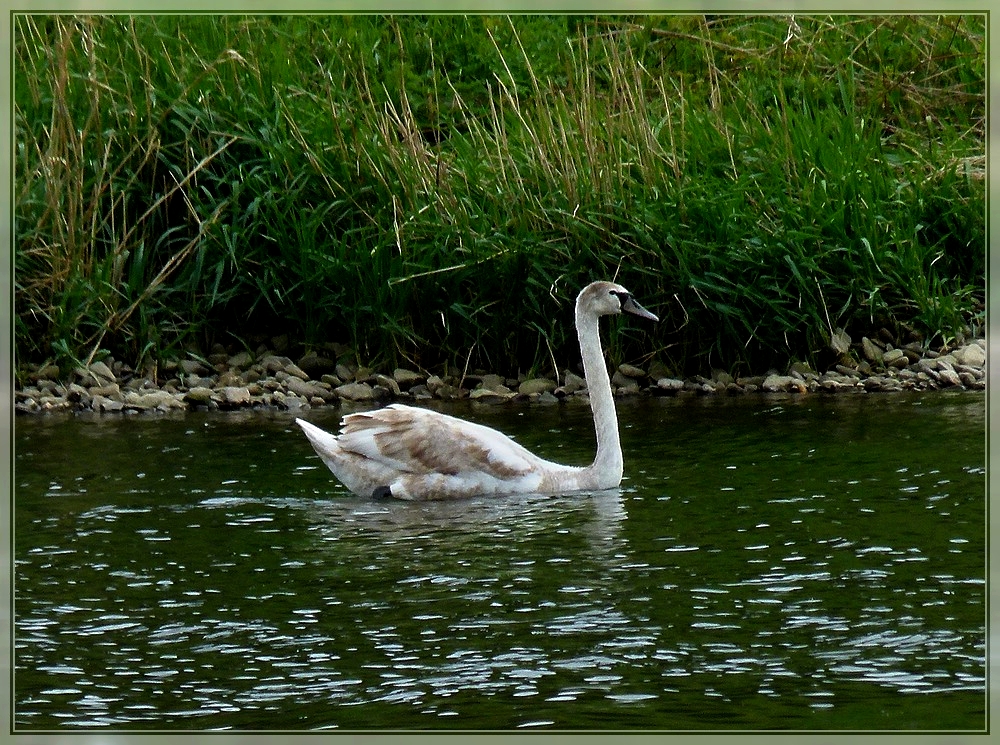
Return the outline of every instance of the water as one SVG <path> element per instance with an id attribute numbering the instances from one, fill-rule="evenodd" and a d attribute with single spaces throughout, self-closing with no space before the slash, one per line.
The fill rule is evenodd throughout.
<path id="1" fill-rule="evenodd" d="M 620 491 L 551 498 L 523 497 L 428 504 L 374 502 L 349 496 L 322 466 L 289 416 L 277 414 L 190 414 L 169 418 L 20 418 L 16 419 L 14 559 L 15 627 L 14 730 L 269 729 L 618 729 L 981 730 L 985 729 L 985 402 L 982 394 L 926 395 L 644 400 L 620 405 L 627 476 Z M 590 412 L 585 406 L 473 407 L 467 404 L 446 409 L 500 428 L 547 457 L 580 464 L 592 454 Z M 313 410 L 308 418 L 333 429 L 341 412 Z"/>

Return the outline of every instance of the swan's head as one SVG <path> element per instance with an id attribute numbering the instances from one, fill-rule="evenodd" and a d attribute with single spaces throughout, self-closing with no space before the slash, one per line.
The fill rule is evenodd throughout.
<path id="1" fill-rule="evenodd" d="M 659 321 L 658 317 L 638 304 L 630 292 L 620 285 L 611 282 L 599 281 L 590 284 L 584 288 L 578 296 L 576 305 L 578 313 L 584 313 L 596 316 L 609 315 L 615 315 L 625 312 L 654 321 Z"/>

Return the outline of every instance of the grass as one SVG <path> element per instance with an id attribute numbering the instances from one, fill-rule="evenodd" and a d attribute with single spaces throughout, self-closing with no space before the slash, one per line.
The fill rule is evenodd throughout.
<path id="1" fill-rule="evenodd" d="M 821 364 L 829 337 L 839 327 L 857 338 L 885 328 L 899 341 L 947 342 L 983 322 L 985 293 L 985 25 L 984 16 L 398 16 L 17 16 L 15 20 L 16 359 L 71 364 L 111 354 L 140 366 L 216 342 L 249 347 L 282 332 L 304 346 L 346 342 L 364 363 L 486 367 L 501 373 L 562 367 L 576 358 L 570 308 L 576 291 L 590 279 L 615 276 L 663 319 L 654 329 L 613 323 L 613 347 L 623 360 L 661 359 L 681 372 L 761 370 L 799 359 Z"/>

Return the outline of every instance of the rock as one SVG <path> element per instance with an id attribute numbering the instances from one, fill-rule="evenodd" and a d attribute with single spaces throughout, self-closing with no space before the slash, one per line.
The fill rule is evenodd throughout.
<path id="1" fill-rule="evenodd" d="M 685 385 L 684 381 L 679 379 L 673 378 L 665 377 L 657 380 L 656 385 L 658 389 L 670 392 L 674 392 L 682 390 Z"/>
<path id="2" fill-rule="evenodd" d="M 292 362 L 285 366 L 283 371 L 287 374 L 295 377 L 301 380 L 306 381 L 310 379 L 309 375 L 297 365 Z"/>
<path id="3" fill-rule="evenodd" d="M 119 412 L 123 411 L 125 405 L 123 401 L 115 401 L 102 396 L 93 396 L 91 403 L 92 409 L 100 413 Z"/>
<path id="4" fill-rule="evenodd" d="M 984 349 L 977 343 L 971 343 L 957 350 L 952 353 L 956 362 L 969 367 L 980 368 L 984 367 L 986 363 L 986 354 Z"/>
<path id="5" fill-rule="evenodd" d="M 858 391 L 857 381 L 851 378 L 844 376 L 822 376 L 819 381 L 820 388 L 829 392 Z"/>
<path id="6" fill-rule="evenodd" d="M 403 368 L 396 368 L 393 372 L 393 378 L 401 389 L 408 389 L 413 386 L 424 381 L 425 377 L 411 370 Z"/>
<path id="7" fill-rule="evenodd" d="M 169 393 L 161 390 L 144 393 L 128 392 L 125 397 L 125 403 L 129 406 L 143 410 L 158 408 L 158 409 L 165 410 L 176 408 L 186 408 L 186 404 L 181 400 Z"/>
<path id="8" fill-rule="evenodd" d="M 427 389 L 432 395 L 444 385 L 444 381 L 438 375 L 433 375 L 428 377 L 425 384 Z"/>
<path id="9" fill-rule="evenodd" d="M 617 372 L 628 378 L 641 379 L 646 377 L 646 372 L 640 368 L 629 364 L 623 364 L 618 367 Z"/>
<path id="10" fill-rule="evenodd" d="M 366 383 L 351 383 L 347 383 L 337 387 L 334 391 L 339 398 L 345 399 L 351 401 L 370 401 L 375 399 L 372 387 Z"/>
<path id="11" fill-rule="evenodd" d="M 587 384 L 585 379 L 569 370 L 565 370 L 563 378 L 563 391 L 568 395 L 587 388 Z"/>
<path id="12" fill-rule="evenodd" d="M 392 397 L 398 397 L 401 393 L 401 389 L 399 383 L 392 377 L 380 374 L 376 374 L 375 377 L 377 387 L 380 387 L 387 391 Z"/>
<path id="13" fill-rule="evenodd" d="M 479 387 L 473 390 L 469 396 L 470 400 L 486 403 L 499 403 L 508 401 L 516 395 L 504 386 L 507 392 L 504 392 L 484 387 Z"/>
<path id="14" fill-rule="evenodd" d="M 41 379 L 49 379 L 54 380 L 60 378 L 60 368 L 54 364 L 48 364 L 41 367 L 36 371 L 28 374 L 28 380 L 32 382 L 36 382 Z"/>
<path id="15" fill-rule="evenodd" d="M 512 391 L 505 385 L 504 380 L 501 376 L 493 374 L 486 374 L 481 377 L 480 387 L 496 392 L 507 393 Z"/>
<path id="16" fill-rule="evenodd" d="M 734 382 L 732 376 L 726 371 L 716 369 L 711 372 L 711 381 L 716 384 L 716 387 L 726 388 L 730 384 Z"/>
<path id="17" fill-rule="evenodd" d="M 795 361 L 789 367 L 787 374 L 792 377 L 803 380 L 814 380 L 818 377 L 807 362 Z"/>
<path id="18" fill-rule="evenodd" d="M 671 369 L 664 363 L 658 360 L 655 360 L 650 363 L 647 372 L 649 378 L 655 381 L 664 378 L 671 378 Z"/>
<path id="19" fill-rule="evenodd" d="M 626 376 L 619 371 L 616 371 L 612 378 L 612 385 L 621 392 L 628 393 L 638 392 L 639 388 L 639 382 L 634 378 Z"/>
<path id="20" fill-rule="evenodd" d="M 184 399 L 190 403 L 198 405 L 206 405 L 212 400 L 214 395 L 212 390 L 206 387 L 198 386 L 188 390 L 184 395 Z"/>
<path id="21" fill-rule="evenodd" d="M 179 361 L 178 362 L 178 368 L 186 375 L 203 375 L 209 373 L 208 368 L 198 360 L 190 359 L 184 359 Z"/>
<path id="22" fill-rule="evenodd" d="M 220 405 L 232 408 L 249 404 L 251 401 L 251 397 L 248 388 L 244 386 L 227 386 L 221 388 L 217 391 L 221 398 Z"/>
<path id="23" fill-rule="evenodd" d="M 297 364 L 298 368 L 307 374 L 308 378 L 313 379 L 320 379 L 324 374 L 335 373 L 336 367 L 336 361 L 320 355 L 313 350 L 300 358 Z"/>
<path id="24" fill-rule="evenodd" d="M 937 371 L 938 380 L 945 386 L 962 386 L 962 381 L 958 373 L 953 369 L 949 367 L 943 367 Z"/>
<path id="25" fill-rule="evenodd" d="M 226 364 L 231 368 L 241 370 L 245 369 L 251 365 L 253 361 L 253 356 L 247 351 L 243 351 L 229 357 Z"/>
<path id="26" fill-rule="evenodd" d="M 116 376 L 108 366 L 103 361 L 95 361 L 89 367 L 89 372 L 93 375 L 100 381 L 107 383 L 115 382 Z"/>
<path id="27" fill-rule="evenodd" d="M 90 396 L 102 396 L 117 401 L 123 401 L 124 399 L 118 384 L 113 382 L 108 384 L 99 386 L 92 386 L 89 390 Z"/>
<path id="28" fill-rule="evenodd" d="M 468 391 L 457 386 L 448 383 L 444 383 L 434 390 L 434 396 L 441 399 L 450 400 L 464 398 L 468 395 Z"/>
<path id="29" fill-rule="evenodd" d="M 258 363 L 267 373 L 273 374 L 279 371 L 285 371 L 288 366 L 294 364 L 290 358 L 271 354 L 263 357 Z"/>
<path id="30" fill-rule="evenodd" d="M 866 335 L 861 341 L 863 356 L 871 363 L 877 365 L 883 365 L 883 353 Z"/>
<path id="31" fill-rule="evenodd" d="M 244 382 L 243 378 L 236 372 L 230 370 L 226 370 L 218 376 L 216 384 L 217 387 L 237 387 L 243 384 Z"/>
<path id="32" fill-rule="evenodd" d="M 791 384 L 794 379 L 790 376 L 785 376 L 774 374 L 767 376 L 763 382 L 762 389 L 767 392 L 776 392 L 785 391 Z"/>
<path id="33" fill-rule="evenodd" d="M 354 381 L 354 372 L 351 368 L 344 364 L 337 364 L 334 371 L 337 377 L 344 381 Z"/>
<path id="34" fill-rule="evenodd" d="M 92 395 L 88 390 L 75 383 L 70 383 L 67 389 L 67 399 L 73 402 L 89 403 L 90 396 Z"/>
<path id="35" fill-rule="evenodd" d="M 553 392 L 557 386 L 555 382 L 546 378 L 533 378 L 523 381 L 518 387 L 518 393 L 527 395 L 534 394 L 538 394 L 544 392 Z"/>
<path id="36" fill-rule="evenodd" d="M 899 349 L 889 349 L 883 355 L 883 363 L 888 367 L 900 368 L 905 367 L 910 363 L 903 350 Z"/>
<path id="37" fill-rule="evenodd" d="M 297 377 L 293 377 L 289 376 L 285 382 L 286 389 L 307 400 L 314 398 L 319 398 L 324 401 L 335 399 L 334 393 L 317 383 L 309 382 L 302 380 Z"/>
<path id="38" fill-rule="evenodd" d="M 831 337 L 829 344 L 830 348 L 839 355 L 843 355 L 847 354 L 850 348 L 851 338 L 844 329 L 838 328 Z"/>

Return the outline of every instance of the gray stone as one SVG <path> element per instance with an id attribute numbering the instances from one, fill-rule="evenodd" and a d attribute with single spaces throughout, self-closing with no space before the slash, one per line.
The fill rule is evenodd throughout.
<path id="1" fill-rule="evenodd" d="M 91 396 L 102 396 L 117 401 L 123 401 L 124 399 L 118 384 L 113 382 L 108 384 L 99 386 L 92 386 L 89 391 Z"/>
<path id="2" fill-rule="evenodd" d="M 306 381 L 310 379 L 309 375 L 297 365 L 290 361 L 289 364 L 284 367 L 283 371 L 287 374 L 295 377 L 301 380 Z"/>
<path id="3" fill-rule="evenodd" d="M 213 398 L 213 392 L 210 388 L 198 386 L 188 390 L 185 394 L 184 397 L 188 402 L 201 405 L 207 405 Z"/>
<path id="4" fill-rule="evenodd" d="M 320 355 L 314 351 L 311 351 L 298 360 L 298 368 L 307 373 L 309 378 L 314 379 L 319 379 L 325 374 L 334 373 L 336 369 L 336 361 Z"/>
<path id="5" fill-rule="evenodd" d="M 238 387 L 244 383 L 244 379 L 236 371 L 226 370 L 219 375 L 216 383 L 216 387 Z"/>
<path id="6" fill-rule="evenodd" d="M 650 363 L 647 373 L 648 377 L 654 381 L 659 379 L 671 377 L 671 369 L 661 361 L 655 360 Z"/>
<path id="7" fill-rule="evenodd" d="M 634 378 L 625 376 L 620 371 L 616 371 L 612 378 L 612 385 L 620 391 L 626 393 L 633 393 L 639 391 L 639 382 Z"/>
<path id="8" fill-rule="evenodd" d="M 842 355 L 847 354 L 850 348 L 851 338 L 844 329 L 838 328 L 831 337 L 829 345 L 832 350 L 838 354 Z"/>
<path id="9" fill-rule="evenodd" d="M 428 391 L 433 394 L 445 384 L 442 378 L 436 375 L 433 375 L 428 377 L 425 384 Z"/>
<path id="10" fill-rule="evenodd" d="M 664 391 L 675 392 L 681 390 L 685 387 L 684 381 L 679 379 L 673 378 L 665 377 L 657 380 L 656 387 Z"/>
<path id="11" fill-rule="evenodd" d="M 500 403 L 508 401 L 516 395 L 504 386 L 502 387 L 506 389 L 506 393 L 486 387 L 479 387 L 473 390 L 469 396 L 470 400 L 486 403 Z"/>
<path id="12" fill-rule="evenodd" d="M 294 364 L 290 358 L 273 354 L 264 356 L 258 363 L 266 372 L 273 374 L 279 371 L 285 371 L 288 366 Z"/>
<path id="13" fill-rule="evenodd" d="M 374 392 L 371 386 L 366 383 L 352 383 L 343 384 L 334 389 L 337 397 L 351 401 L 370 401 L 375 399 Z"/>
<path id="14" fill-rule="evenodd" d="M 116 376 L 108 366 L 103 361 L 95 361 L 89 367 L 90 373 L 95 376 L 96 379 L 105 383 L 110 383 L 116 381 Z"/>
<path id="15" fill-rule="evenodd" d="M 958 373 L 953 369 L 949 367 L 943 367 L 937 371 L 938 379 L 944 386 L 962 386 L 962 381 Z"/>
<path id="16" fill-rule="evenodd" d="M 197 360 L 191 359 L 185 359 L 178 361 L 178 368 L 186 375 L 203 375 L 209 372 L 208 368 L 204 364 Z"/>
<path id="17" fill-rule="evenodd" d="M 287 390 L 305 399 L 319 398 L 324 401 L 331 400 L 335 397 L 331 391 L 316 383 L 304 381 L 296 377 L 289 376 L 285 382 L 285 386 Z"/>
<path id="18" fill-rule="evenodd" d="M 899 349 L 889 349 L 883 355 L 883 361 L 885 365 L 898 368 L 906 367 L 910 363 L 903 350 Z"/>
<path id="19" fill-rule="evenodd" d="M 523 394 L 534 394 L 546 391 L 551 393 L 555 390 L 557 386 L 555 382 L 546 378 L 533 378 L 523 381 L 518 387 L 518 393 Z"/>
<path id="20" fill-rule="evenodd" d="M 587 388 L 587 383 L 585 379 L 569 370 L 565 370 L 563 378 L 563 385 L 562 387 L 565 393 L 570 394 Z"/>
<path id="21" fill-rule="evenodd" d="M 43 366 L 36 371 L 28 376 L 29 380 L 35 381 L 46 378 L 54 380 L 59 378 L 60 374 L 60 370 L 58 366 L 54 364 L 49 364 Z"/>
<path id="22" fill-rule="evenodd" d="M 724 388 L 734 382 L 732 376 L 726 371 L 716 369 L 711 372 L 711 381 L 716 383 L 717 387 L 721 386 Z"/>
<path id="23" fill-rule="evenodd" d="M 400 385 L 394 378 L 380 374 L 375 374 L 376 385 L 386 390 L 393 396 L 399 396 L 401 393 Z"/>
<path id="24" fill-rule="evenodd" d="M 621 364 L 618 368 L 617 372 L 626 377 L 640 379 L 646 377 L 646 372 L 640 368 L 629 364 Z"/>
<path id="25" fill-rule="evenodd" d="M 101 413 L 120 412 L 124 409 L 125 405 L 123 401 L 115 401 L 102 396 L 94 396 L 91 402 L 91 406 L 93 410 Z"/>
<path id="26" fill-rule="evenodd" d="M 444 383 L 433 391 L 435 396 L 442 399 L 448 400 L 464 398 L 468 395 L 468 391 L 452 384 L 448 383 Z"/>
<path id="27" fill-rule="evenodd" d="M 791 390 L 797 381 L 791 376 L 787 376 L 772 374 L 766 377 L 762 386 L 763 390 L 767 392 L 785 392 Z"/>
<path id="28" fill-rule="evenodd" d="M 140 393 L 130 392 L 126 394 L 126 404 L 133 407 L 143 410 L 158 408 L 164 410 L 179 408 L 186 408 L 186 403 L 165 391 L 151 391 L 146 393 Z"/>
<path id="29" fill-rule="evenodd" d="M 502 377 L 494 374 L 486 374 L 481 377 L 480 387 L 490 390 L 503 393 L 508 393 L 512 390 L 506 386 Z"/>
<path id="30" fill-rule="evenodd" d="M 393 378 L 400 387 L 408 389 L 414 385 L 424 382 L 426 378 L 418 373 L 408 369 L 402 368 L 396 368 L 393 372 Z"/>
<path id="31" fill-rule="evenodd" d="M 247 351 L 242 351 L 229 357 L 226 364 L 231 368 L 242 370 L 245 369 L 251 365 L 253 361 L 253 356 Z"/>
<path id="32" fill-rule="evenodd" d="M 986 363 L 986 354 L 983 348 L 977 343 L 971 343 L 957 350 L 952 353 L 956 362 L 969 367 L 980 368 L 984 367 Z"/>
<path id="33" fill-rule="evenodd" d="M 246 405 L 251 402 L 251 397 L 248 388 L 244 386 L 229 386 L 218 389 L 218 393 L 221 397 L 221 404 L 229 407 L 233 407 Z"/>
<path id="34" fill-rule="evenodd" d="M 814 380 L 818 377 L 807 362 L 795 361 L 789 367 L 787 374 L 798 379 L 805 380 Z"/>
<path id="35" fill-rule="evenodd" d="M 866 335 L 861 341 L 863 356 L 871 363 L 877 365 L 883 365 L 883 353 Z"/>

